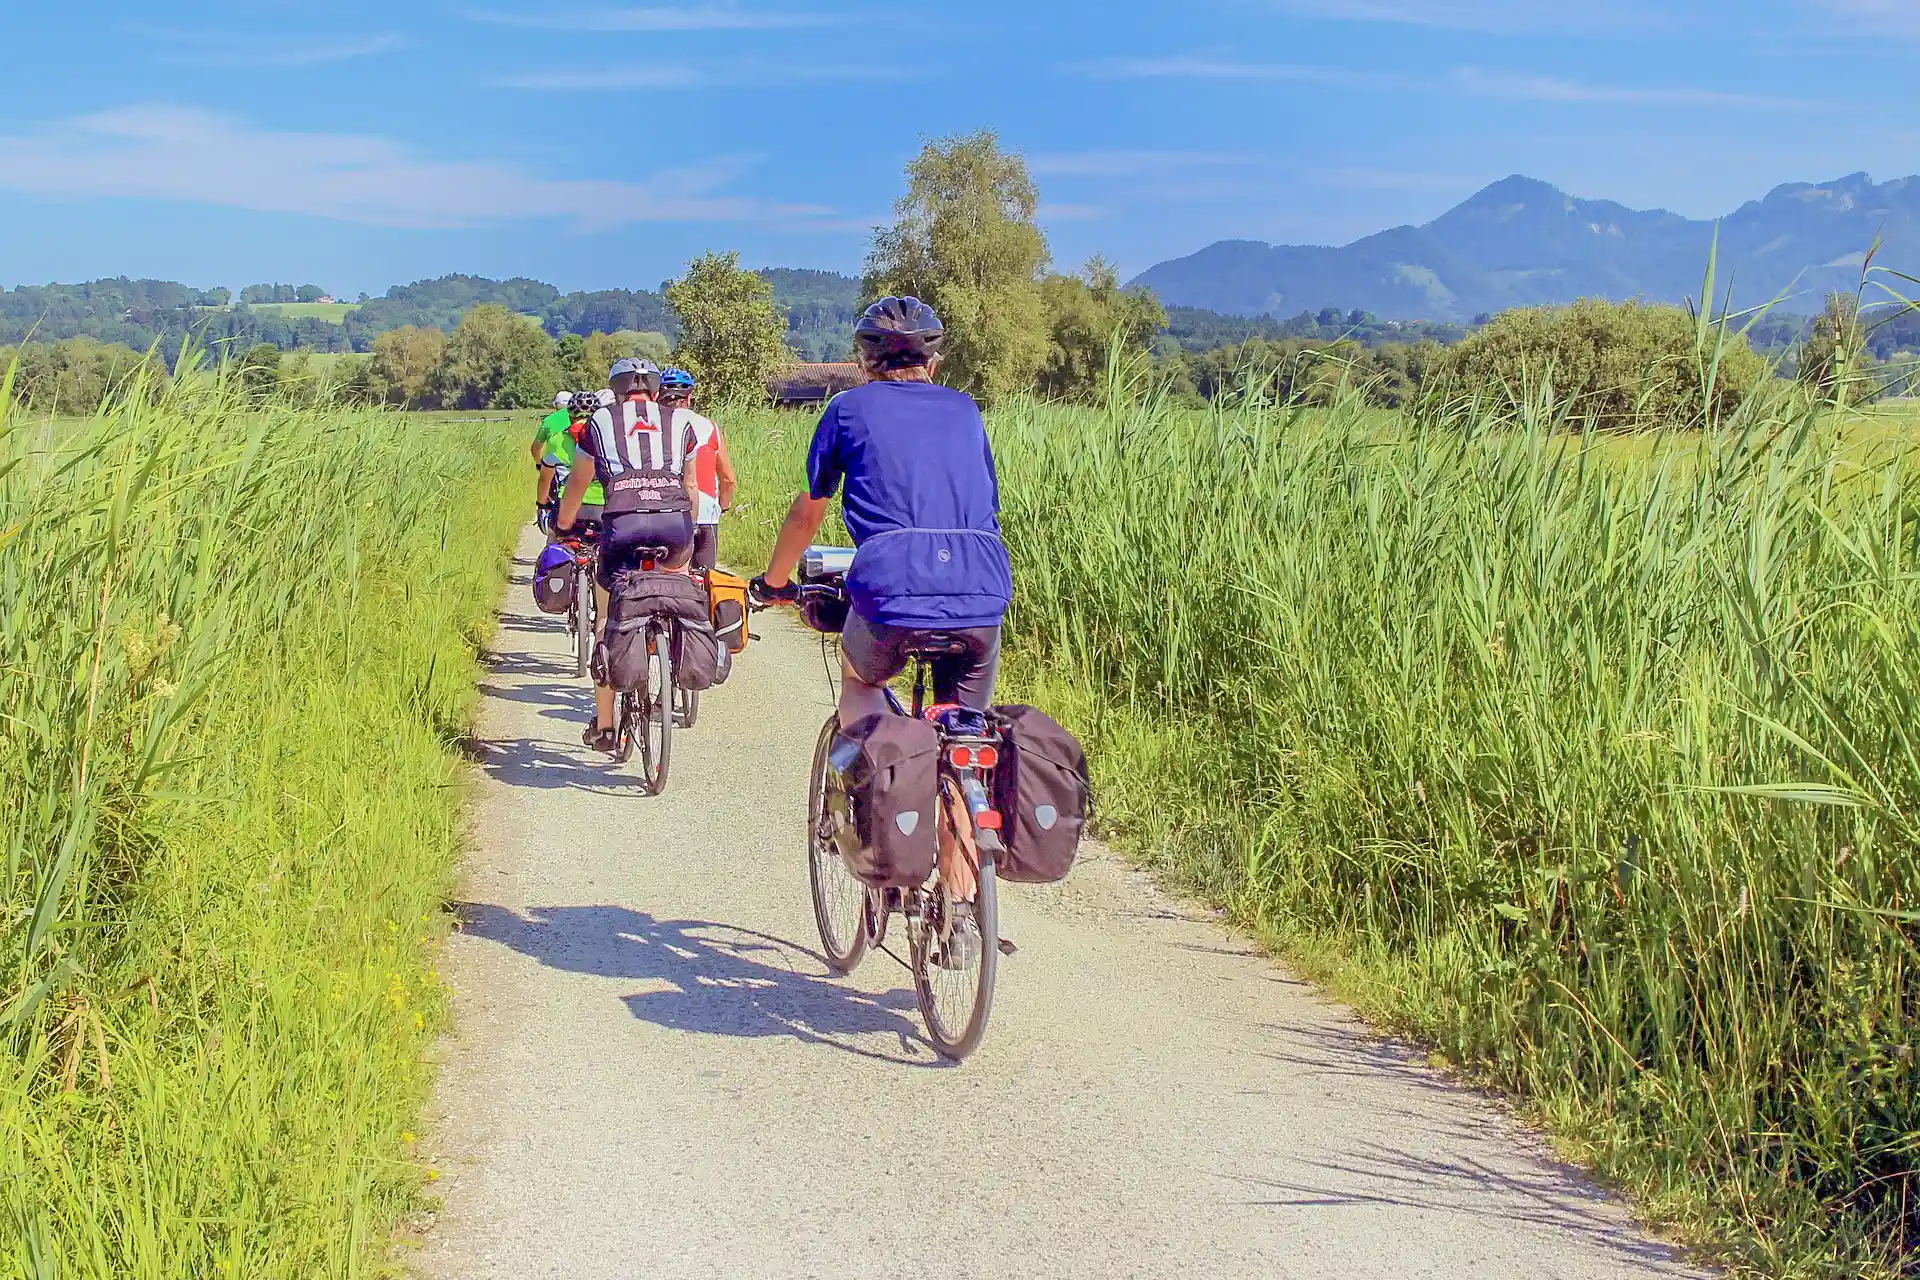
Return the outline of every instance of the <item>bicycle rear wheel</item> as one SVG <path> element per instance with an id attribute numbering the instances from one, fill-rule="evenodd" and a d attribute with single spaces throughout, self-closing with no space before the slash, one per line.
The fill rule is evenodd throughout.
<path id="1" fill-rule="evenodd" d="M 616 695 L 616 723 L 617 743 L 614 754 L 615 763 L 624 765 L 632 758 L 641 729 L 642 700 L 640 696 L 631 692 L 621 692 Z"/>
<path id="2" fill-rule="evenodd" d="M 943 1056 L 956 1062 L 973 1053 L 985 1033 L 994 994 L 999 953 L 996 877 L 992 859 L 983 858 L 978 869 L 976 902 L 957 908 L 943 938 L 941 931 L 921 923 L 913 931 L 911 964 L 919 1007 L 932 1045 Z"/>
<path id="3" fill-rule="evenodd" d="M 591 575 L 576 569 L 576 603 L 574 612 L 575 628 L 574 642 L 577 660 L 577 677 L 589 677 L 597 627 L 597 601 Z"/>
<path id="4" fill-rule="evenodd" d="M 816 923 L 827 963 L 837 974 L 849 974 L 860 962 L 868 948 L 870 935 L 866 923 L 868 892 L 866 886 L 848 872 L 830 836 L 827 808 L 830 783 L 829 753 L 838 729 L 837 717 L 829 716 L 818 737 L 811 772 L 807 832 L 810 885 Z"/>
<path id="5" fill-rule="evenodd" d="M 693 728 L 697 722 L 700 703 L 700 692 L 696 690 L 675 689 L 675 709 L 678 726 L 682 728 Z"/>
<path id="6" fill-rule="evenodd" d="M 666 787 L 674 724 L 673 668 L 667 627 L 657 620 L 647 624 L 646 636 L 647 656 L 646 683 L 638 696 L 640 723 L 637 727 L 640 742 L 643 773 L 651 795 L 660 795 Z"/>

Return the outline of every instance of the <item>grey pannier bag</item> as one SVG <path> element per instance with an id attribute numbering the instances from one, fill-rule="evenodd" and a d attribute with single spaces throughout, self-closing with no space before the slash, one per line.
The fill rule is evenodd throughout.
<path id="1" fill-rule="evenodd" d="M 837 734 L 829 750 L 828 807 L 830 819 L 837 819 L 833 839 L 849 871 L 871 887 L 909 888 L 923 885 L 933 872 L 938 850 L 937 815 L 939 736 L 931 722 L 887 713 L 868 717 Z"/>
<path id="2" fill-rule="evenodd" d="M 993 777 L 994 803 L 1002 817 L 1004 850 L 995 867 L 1000 878 L 1011 882 L 1050 883 L 1063 879 L 1071 869 L 1092 810 L 1092 797 L 1085 755 L 1079 742 L 1053 719 L 1031 706 L 1009 705 L 994 708 L 1002 733 L 1000 760 Z"/>
<path id="3" fill-rule="evenodd" d="M 616 575 L 610 592 L 609 609 L 600 651 L 607 685 L 625 692 L 639 690 L 647 679 L 646 624 L 653 618 L 669 619 L 675 627 L 691 622 L 707 625 L 707 596 L 704 588 L 686 575 L 671 572 L 633 570 Z"/>

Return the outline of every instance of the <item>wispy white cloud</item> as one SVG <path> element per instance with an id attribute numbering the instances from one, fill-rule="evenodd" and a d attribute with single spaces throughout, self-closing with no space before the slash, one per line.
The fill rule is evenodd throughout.
<path id="1" fill-rule="evenodd" d="M 1907 39 L 1920 39 L 1920 4 L 1913 0 L 1810 0 L 1810 7 L 1820 16 L 1846 27 L 1851 34 L 1872 35 L 1892 35 Z"/>
<path id="2" fill-rule="evenodd" d="M 1028 169 L 1036 175 L 1046 176 L 1135 178 L 1186 170 L 1237 167 L 1260 163 L 1257 157 L 1221 152 L 1166 150 L 1098 150 L 1081 152 L 1035 154 L 1027 157 Z"/>
<path id="3" fill-rule="evenodd" d="M 1386 88 L 1401 82 L 1396 77 L 1361 70 L 1305 64 L 1254 62 L 1207 55 L 1157 55 L 1144 57 L 1102 59 L 1067 64 L 1061 70 L 1096 78 L 1129 79 L 1196 79 L 1312 83 Z"/>
<path id="4" fill-rule="evenodd" d="M 259 130 L 202 110 L 168 106 L 138 106 L 87 115 L 31 134 L 0 135 L 0 187 L 55 197 L 121 197 L 161 199 L 397 227 L 460 228 L 514 220 L 565 219 L 591 229 L 654 221 L 733 221 L 805 226 L 830 210 L 727 194 L 721 189 L 744 169 L 744 161 L 725 160 L 632 181 L 546 179 L 503 164 L 434 160 L 377 137 Z"/>
<path id="5" fill-rule="evenodd" d="M 904 69 L 825 64 L 775 63 L 758 60 L 733 60 L 723 65 L 647 64 L 586 72 L 574 68 L 510 75 L 493 82 L 498 88 L 584 92 L 669 90 L 699 86 L 730 87 L 774 87 L 853 80 L 899 79 L 908 74 Z"/>
<path id="6" fill-rule="evenodd" d="M 1476 179 L 1460 175 L 1413 172 L 1361 167 L 1343 167 L 1339 168 L 1308 170 L 1303 176 L 1317 185 L 1352 191 L 1441 192 L 1470 191 L 1478 184 Z"/>
<path id="7" fill-rule="evenodd" d="M 1038 221 L 1046 223 L 1095 221 L 1111 216 L 1111 211 L 1103 207 L 1089 204 L 1063 203 L 1042 203 L 1036 209 L 1035 216 Z"/>
<path id="8" fill-rule="evenodd" d="M 833 25 L 842 19 L 821 13 L 750 10 L 729 6 L 576 9 L 535 9 L 524 11 L 493 9 L 468 9 L 460 15 L 472 21 L 509 26 L 595 32 L 663 32 L 768 30 L 789 29 Z"/>
<path id="9" fill-rule="evenodd" d="M 228 69 L 266 69 L 314 66 L 389 53 L 405 48 L 407 42 L 397 35 L 377 33 L 343 37 L 254 36 L 216 31 L 129 26 L 129 34 L 148 43 L 152 52 L 162 61 L 183 65 Z"/>
<path id="10" fill-rule="evenodd" d="M 1643 0 L 1398 0 L 1261 0 L 1261 8 L 1296 16 L 1354 22 L 1390 23 L 1476 31 L 1491 34 L 1618 34 L 1659 32 L 1673 28 L 1671 15 Z"/>
<path id="11" fill-rule="evenodd" d="M 1462 91 L 1482 96 L 1529 101 L 1636 105 L 1713 106 L 1771 109 L 1805 109 L 1810 105 L 1807 101 L 1775 96 L 1717 91 L 1690 87 L 1633 87 L 1587 84 L 1544 75 L 1459 68 L 1452 73 L 1451 83 Z"/>
<path id="12" fill-rule="evenodd" d="M 692 87 L 702 83 L 702 78 L 692 67 L 658 64 L 584 71 L 577 68 L 520 74 L 500 78 L 493 82 L 496 87 L 548 91 L 562 91 L 667 90 Z"/>
<path id="13" fill-rule="evenodd" d="M 1788 98 L 1687 87 L 1641 87 L 1588 84 L 1545 75 L 1458 68 L 1443 77 L 1407 76 L 1348 68 L 1286 63 L 1253 62 L 1206 55 L 1171 55 L 1068 64 L 1061 70 L 1097 78 L 1138 79 L 1177 79 L 1312 84 L 1421 92 L 1436 92 L 1525 101 L 1660 106 L 1735 107 L 1749 109 L 1807 108 L 1809 102 Z"/>

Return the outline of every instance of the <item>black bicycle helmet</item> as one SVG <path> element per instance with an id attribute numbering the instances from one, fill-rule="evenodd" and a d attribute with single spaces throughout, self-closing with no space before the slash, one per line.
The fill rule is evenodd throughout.
<path id="1" fill-rule="evenodd" d="M 573 395 L 569 401 L 568 408 L 570 415 L 578 417 L 591 417 L 601 406 L 601 400 L 598 391 L 583 391 Z"/>
<path id="2" fill-rule="evenodd" d="M 880 299 L 867 308 L 855 327 L 855 339 L 869 360 L 884 369 L 926 363 L 939 354 L 944 336 L 944 326 L 932 308 L 917 298 L 888 296 Z"/>

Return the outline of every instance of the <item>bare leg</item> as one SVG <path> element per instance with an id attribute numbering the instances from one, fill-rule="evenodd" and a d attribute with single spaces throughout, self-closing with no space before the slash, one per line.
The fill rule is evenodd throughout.
<path id="1" fill-rule="evenodd" d="M 615 711 L 615 692 L 610 686 L 595 685 L 596 722 L 601 729 L 610 730 L 614 727 Z M 610 596 L 608 591 L 596 582 L 594 589 L 602 638 L 607 622 Z"/>
<path id="2" fill-rule="evenodd" d="M 949 791 L 943 789 L 941 800 L 941 820 L 938 825 L 939 843 L 938 866 L 941 880 L 956 901 L 971 902 L 976 897 L 977 883 L 974 869 L 978 856 L 971 835 L 971 830 L 958 799 Z"/>
<path id="3" fill-rule="evenodd" d="M 870 716 L 888 714 L 892 711 L 886 699 L 883 687 L 869 684 L 859 677 L 843 656 L 842 683 L 838 706 L 839 721 L 842 726 L 850 726 Z"/>

